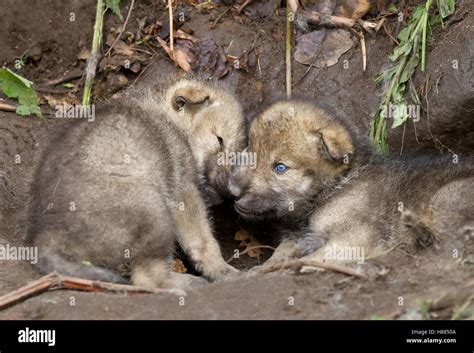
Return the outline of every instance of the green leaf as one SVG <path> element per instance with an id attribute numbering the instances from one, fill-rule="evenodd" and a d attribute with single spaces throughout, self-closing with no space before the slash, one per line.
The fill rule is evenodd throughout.
<path id="1" fill-rule="evenodd" d="M 418 21 L 423 15 L 426 11 L 426 9 L 425 5 L 420 5 L 415 9 L 413 13 L 410 17 L 410 23 L 417 23 Z"/>
<path id="2" fill-rule="evenodd" d="M 413 50 L 410 57 L 401 74 L 399 80 L 400 83 L 404 83 L 408 81 L 413 75 L 415 72 L 417 67 L 420 62 L 420 39 L 418 35 L 415 39 L 415 42 L 413 46 Z"/>
<path id="3" fill-rule="evenodd" d="M 396 104 L 400 104 L 400 103 L 404 102 L 403 93 L 404 95 L 405 88 L 405 84 L 401 83 L 400 83 L 393 89 L 392 96 L 392 102 Z"/>
<path id="4" fill-rule="evenodd" d="M 397 46 L 394 50 L 393 52 L 389 57 L 389 59 L 392 61 L 396 61 L 399 57 L 403 55 L 405 56 L 409 54 L 412 48 L 412 44 L 409 42 L 408 42 L 401 46 Z"/>
<path id="5" fill-rule="evenodd" d="M 393 13 L 398 12 L 398 10 L 395 4 L 393 4 L 393 3 L 389 5 L 387 9 L 388 11 Z"/>
<path id="6" fill-rule="evenodd" d="M 16 113 L 20 115 L 29 115 L 34 114 L 39 117 L 43 117 L 39 105 L 39 100 L 37 95 L 32 86 L 32 82 L 18 75 L 7 68 L 0 68 L 0 88 L 8 98 L 17 98 L 19 105 L 16 110 Z"/>
<path id="7" fill-rule="evenodd" d="M 119 21 L 123 21 L 123 17 L 120 10 L 120 0 L 106 0 L 106 4 L 107 8 L 111 9 L 114 14 L 121 20 Z"/>
<path id="8" fill-rule="evenodd" d="M 401 103 L 396 105 L 396 109 L 392 112 L 392 116 L 393 120 L 392 129 L 402 125 L 405 123 L 409 116 L 407 112 L 407 106 L 405 103 Z"/>
<path id="9" fill-rule="evenodd" d="M 66 88 L 74 88 L 75 86 L 74 84 L 70 83 L 65 83 L 62 85 Z"/>
<path id="10" fill-rule="evenodd" d="M 370 136 L 371 141 L 380 151 L 384 152 L 388 151 L 386 120 L 386 107 L 390 108 L 389 115 L 393 118 L 392 129 L 405 123 L 409 117 L 407 102 L 405 98 L 407 87 L 410 88 L 411 101 L 420 106 L 420 101 L 411 79 L 420 63 L 424 63 L 426 43 L 430 38 L 431 26 L 441 21 L 455 11 L 455 0 L 436 0 L 438 7 L 438 11 L 430 11 L 435 0 L 426 0 L 414 9 L 406 25 L 397 36 L 399 43 L 388 58 L 393 62 L 392 67 L 380 73 L 373 79 L 376 84 L 387 82 L 387 90 L 372 120 Z"/>
<path id="11" fill-rule="evenodd" d="M 25 87 L 29 88 L 32 86 L 32 82 L 15 73 L 7 68 L 3 68 L 0 70 L 6 70 L 8 73 L 10 75 L 16 79 L 22 82 Z"/>
<path id="12" fill-rule="evenodd" d="M 16 114 L 26 116 L 31 114 L 31 111 L 27 108 L 29 107 L 22 105 L 24 106 L 18 106 L 16 110 Z"/>
<path id="13" fill-rule="evenodd" d="M 408 40 L 410 36 L 412 30 L 413 29 L 409 27 L 405 27 L 404 29 L 400 31 L 397 37 L 399 39 L 400 43 L 404 43 L 408 42 Z"/>
<path id="14" fill-rule="evenodd" d="M 388 69 L 379 74 L 374 78 L 374 81 L 376 84 L 380 84 L 381 82 L 390 81 L 396 73 L 397 69 L 396 67 L 392 67 Z"/>
<path id="15" fill-rule="evenodd" d="M 441 17 L 443 19 L 454 13 L 455 9 L 455 0 L 437 0 L 438 9 Z"/>

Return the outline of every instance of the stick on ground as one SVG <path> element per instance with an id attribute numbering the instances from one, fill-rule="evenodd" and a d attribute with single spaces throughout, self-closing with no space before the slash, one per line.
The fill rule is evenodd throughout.
<path id="1" fill-rule="evenodd" d="M 0 103 L 0 110 L 10 112 L 15 112 L 16 110 L 16 106 L 11 105 L 6 103 Z"/>
<path id="2" fill-rule="evenodd" d="M 173 294 L 181 296 L 187 296 L 185 291 L 178 289 L 152 289 L 129 285 L 120 284 L 89 280 L 66 276 L 54 272 L 45 276 L 18 289 L 4 295 L 0 297 L 0 310 L 4 309 L 49 290 L 63 289 L 67 289 L 91 292 L 116 292 L 130 294 L 137 294 L 158 293 Z"/>
<path id="3" fill-rule="evenodd" d="M 173 20 L 174 22 L 173 10 L 172 3 L 173 5 L 173 0 L 168 0 L 169 18 L 169 30 L 170 50 L 170 56 L 173 61 L 175 61 L 174 42 L 174 25 Z"/>
<path id="4" fill-rule="evenodd" d="M 135 0 L 132 0 L 130 6 L 129 10 L 124 23 L 121 28 L 120 32 L 106 53 L 105 56 L 109 56 L 112 50 L 122 35 L 126 28 L 127 24 L 128 24 L 131 13 L 134 6 Z"/>
<path id="5" fill-rule="evenodd" d="M 308 260 L 291 260 L 279 262 L 265 268 L 262 268 L 259 272 L 264 274 L 286 269 L 298 271 L 304 266 L 316 267 L 319 268 L 335 272 L 343 273 L 344 274 L 362 279 L 369 279 L 366 275 L 351 268 L 344 266 L 334 264 Z"/>

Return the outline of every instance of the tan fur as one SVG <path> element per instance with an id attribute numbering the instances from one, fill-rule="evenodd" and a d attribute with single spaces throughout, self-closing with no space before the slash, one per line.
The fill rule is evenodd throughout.
<path id="1" fill-rule="evenodd" d="M 223 151 L 237 151 L 244 147 L 245 139 L 242 111 L 239 103 L 220 86 L 192 80 L 181 80 L 162 93 L 149 90 L 130 93 L 119 106 L 103 107 L 94 123 L 82 121 L 76 123 L 54 142 L 44 156 L 32 188 L 33 199 L 30 210 L 29 240 L 39 248 L 39 268 L 44 272 L 57 271 L 61 273 L 94 279 L 123 282 L 123 269 L 131 266 L 131 277 L 134 284 L 155 287 L 178 287 L 203 283 L 201 278 L 171 273 L 169 262 L 176 239 L 202 274 L 212 280 L 221 279 L 237 271 L 224 261 L 208 220 L 207 205 L 220 202 L 225 194 L 230 166 L 217 164 L 217 155 Z"/>
<path id="2" fill-rule="evenodd" d="M 243 217 L 256 220 L 273 219 L 289 234 L 272 258 L 270 263 L 288 256 L 301 256 L 306 254 L 308 260 L 331 261 L 326 255 L 329 248 L 363 248 L 365 257 L 372 256 L 399 242 L 428 245 L 430 238 L 442 237 L 452 239 L 473 232 L 474 212 L 474 162 L 472 158 L 462 158 L 457 164 L 452 162 L 451 157 L 442 159 L 431 156 L 424 156 L 401 159 L 374 155 L 363 141 L 359 140 L 345 124 L 309 103 L 302 101 L 288 101 L 274 104 L 258 116 L 251 124 L 249 135 L 249 153 L 256 153 L 258 164 L 256 169 L 242 168 L 234 173 L 229 182 L 234 193 L 236 209 Z M 277 173 L 274 166 L 279 163 L 283 163 L 290 168 L 284 173 Z"/>

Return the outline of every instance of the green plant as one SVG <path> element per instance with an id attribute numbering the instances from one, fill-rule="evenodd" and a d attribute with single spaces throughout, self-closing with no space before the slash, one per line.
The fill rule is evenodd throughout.
<path id="1" fill-rule="evenodd" d="M 123 17 L 120 10 L 120 0 L 106 0 L 106 7 L 110 9 L 120 20 L 121 21 L 123 21 Z"/>
<path id="2" fill-rule="evenodd" d="M 97 65 L 99 59 L 101 42 L 102 42 L 103 26 L 104 13 L 110 8 L 114 14 L 118 16 L 121 21 L 124 20 L 120 11 L 120 0 L 106 0 L 105 9 L 104 8 L 104 0 L 97 0 L 96 13 L 91 54 L 87 64 L 86 77 L 83 94 L 82 105 L 85 106 L 89 105 L 91 93 Z"/>
<path id="3" fill-rule="evenodd" d="M 23 115 L 27 115 L 34 114 L 39 117 L 43 117 L 39 105 L 39 100 L 36 92 L 32 86 L 32 82 L 15 73 L 7 68 L 0 68 L 0 88 L 8 98 L 15 98 L 18 100 L 19 104 L 16 109 L 16 114 Z"/>
<path id="4" fill-rule="evenodd" d="M 415 8 L 408 21 L 407 25 L 398 35 L 398 44 L 394 49 L 389 58 L 393 64 L 390 68 L 376 76 L 374 80 L 376 84 L 387 83 L 388 87 L 386 92 L 373 118 L 371 127 L 370 136 L 371 141 L 376 148 L 382 152 L 388 152 L 387 133 L 387 111 L 391 105 L 399 107 L 407 107 L 407 102 L 405 96 L 410 81 L 421 62 L 421 71 L 424 72 L 426 65 L 426 51 L 428 34 L 431 33 L 431 26 L 439 22 L 443 23 L 443 19 L 455 12 L 455 0 L 428 0 L 423 4 Z M 395 128 L 404 124 L 408 118 L 407 109 L 398 109 L 399 113 L 394 116 L 392 128 Z M 419 105 L 420 103 L 415 89 L 411 89 L 411 99 L 414 103 Z M 437 5 L 435 11 L 430 11 L 435 1 Z"/>

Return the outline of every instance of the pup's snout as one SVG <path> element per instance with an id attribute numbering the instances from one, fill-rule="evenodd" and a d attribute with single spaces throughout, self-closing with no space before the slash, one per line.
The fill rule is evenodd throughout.
<path id="1" fill-rule="evenodd" d="M 240 199 L 244 195 L 247 190 L 248 185 L 248 181 L 247 177 L 245 173 L 242 169 L 242 167 L 236 167 L 233 171 L 229 177 L 227 185 L 227 188 L 229 196 L 236 201 Z"/>
<path id="2" fill-rule="evenodd" d="M 228 188 L 228 192 L 230 197 L 235 200 L 237 201 L 238 200 L 242 197 L 243 193 L 243 188 L 237 183 L 235 179 L 231 177 L 229 180 L 227 188 Z"/>

